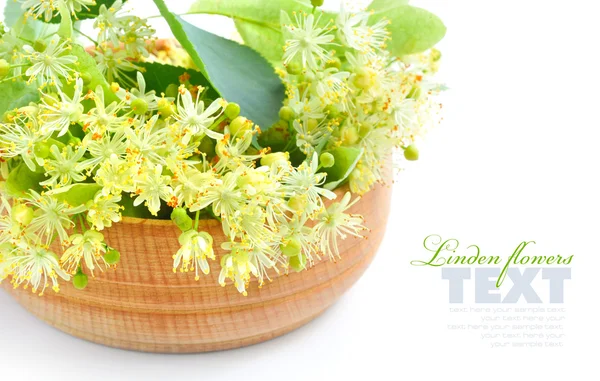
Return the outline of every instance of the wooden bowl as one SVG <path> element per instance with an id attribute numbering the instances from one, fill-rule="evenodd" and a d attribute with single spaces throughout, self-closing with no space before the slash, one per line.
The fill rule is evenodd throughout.
<path id="1" fill-rule="evenodd" d="M 168 221 L 127 218 L 104 232 L 107 242 L 121 251 L 121 261 L 117 268 L 97 274 L 84 291 L 78 291 L 69 284 L 62 284 L 60 293 L 47 292 L 41 297 L 21 288 L 15 290 L 8 282 L 4 282 L 5 287 L 23 307 L 48 324 L 74 336 L 112 347 L 149 352 L 174 353 L 203 352 L 236 348 L 262 342 L 289 332 L 307 323 L 322 313 L 359 279 L 372 260 L 384 235 L 390 206 L 391 187 L 378 185 L 353 206 L 352 213 L 362 213 L 370 230 L 366 239 L 349 238 L 340 242 L 341 259 L 336 263 L 325 260 L 317 262 L 311 269 L 297 273 L 275 275 L 272 282 L 259 289 L 256 281 L 248 287 L 248 296 L 241 295 L 233 286 L 221 287 L 216 280 L 220 270 L 218 261 L 212 261 L 210 274 L 196 281 L 191 273 L 172 273 L 172 255 L 178 250 L 178 228 Z M 218 258 L 223 254 L 220 245 L 224 238 L 220 225 L 216 220 L 201 221 L 201 229 L 209 232 L 214 238 L 214 247 Z M 336 192 L 339 198 L 348 188 L 342 188 Z"/>

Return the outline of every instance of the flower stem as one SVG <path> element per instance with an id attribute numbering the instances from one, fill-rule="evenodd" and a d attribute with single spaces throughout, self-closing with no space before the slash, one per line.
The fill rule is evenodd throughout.
<path id="1" fill-rule="evenodd" d="M 200 211 L 198 210 L 195 215 L 194 230 L 198 231 L 199 221 Z"/>
<path id="2" fill-rule="evenodd" d="M 81 214 L 77 214 L 78 218 L 80 226 L 80 227 L 82 234 L 87 230 L 85 226 L 83 218 Z"/>
<path id="3" fill-rule="evenodd" d="M 72 29 L 82 36 L 86 38 L 96 45 L 98 45 L 97 41 L 95 40 L 91 37 L 84 33 L 80 30 L 76 28 Z"/>
<path id="4" fill-rule="evenodd" d="M 16 79 L 21 77 L 23 75 L 18 75 L 20 76 L 15 76 L 7 78 L 0 80 L 0 83 L 7 82 L 7 81 Z"/>

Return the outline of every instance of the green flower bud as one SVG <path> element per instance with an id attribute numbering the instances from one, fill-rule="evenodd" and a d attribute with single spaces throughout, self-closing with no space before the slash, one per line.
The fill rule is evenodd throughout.
<path id="1" fill-rule="evenodd" d="M 345 146 L 350 146 L 356 144 L 360 138 L 360 136 L 356 127 L 354 126 L 345 126 L 341 131 L 341 135 L 342 141 Z"/>
<path id="2" fill-rule="evenodd" d="M 243 135 L 246 131 L 251 129 L 252 126 L 252 122 L 246 118 L 241 116 L 239 116 L 234 119 L 231 122 L 229 126 L 229 130 L 232 135 Z"/>
<path id="3" fill-rule="evenodd" d="M 50 106 L 57 106 L 60 101 L 61 100 L 59 95 L 57 93 L 53 92 L 45 94 L 44 93 L 43 98 L 44 102 Z"/>
<path id="4" fill-rule="evenodd" d="M 132 101 L 130 106 L 134 113 L 136 115 L 140 116 L 145 114 L 148 110 L 149 106 L 146 100 L 142 98 L 137 98 Z"/>
<path id="5" fill-rule="evenodd" d="M 228 103 L 224 111 L 225 116 L 228 118 L 233 120 L 235 118 L 240 114 L 240 108 L 239 104 L 235 103 Z"/>
<path id="6" fill-rule="evenodd" d="M 165 95 L 168 97 L 175 98 L 178 96 L 178 85 L 176 84 L 169 84 L 166 89 L 165 91 Z"/>
<path id="7" fill-rule="evenodd" d="M 10 70 L 10 65 L 6 60 L 2 59 L 0 59 L 0 79 L 1 79 L 5 78 L 8 74 Z"/>
<path id="8" fill-rule="evenodd" d="M 419 156 L 419 152 L 417 148 L 414 144 L 410 145 L 404 149 L 404 156 L 407 160 L 414 161 L 418 160 Z"/>
<path id="9" fill-rule="evenodd" d="M 281 250 L 284 255 L 291 258 L 292 257 L 300 255 L 301 251 L 301 244 L 299 240 L 295 238 L 293 238 L 288 241 L 286 245 L 280 245 Z"/>
<path id="10" fill-rule="evenodd" d="M 186 209 L 179 207 L 174 209 L 171 215 L 171 220 L 184 232 L 192 229 L 193 225 L 193 221 L 191 217 L 187 213 Z"/>
<path id="11" fill-rule="evenodd" d="M 291 107 L 287 106 L 283 106 L 280 110 L 279 112 L 279 116 L 282 120 L 287 121 L 293 120 L 295 117 L 295 113 L 293 109 Z"/>
<path id="12" fill-rule="evenodd" d="M 340 110 L 334 105 L 327 105 L 324 110 L 328 115 L 331 118 L 335 118 L 339 116 L 340 114 Z"/>
<path id="13" fill-rule="evenodd" d="M 176 106 L 171 102 L 164 98 L 161 98 L 158 102 L 158 112 L 160 113 L 160 117 L 164 119 L 165 119 L 171 116 L 175 113 L 175 108 Z"/>
<path id="14" fill-rule="evenodd" d="M 306 255 L 302 254 L 289 258 L 289 264 L 291 268 L 297 272 L 299 272 L 305 269 L 306 268 L 307 260 Z"/>
<path id="15" fill-rule="evenodd" d="M 285 161 L 289 160 L 289 153 L 287 152 L 274 152 L 276 153 L 272 153 L 268 154 L 261 158 L 261 165 L 266 166 L 271 166 L 273 163 L 281 161 Z"/>
<path id="16" fill-rule="evenodd" d="M 318 126 L 319 123 L 318 122 L 316 119 L 308 119 L 307 124 L 307 130 L 310 132 L 314 131 Z"/>
<path id="17" fill-rule="evenodd" d="M 292 75 L 298 75 L 302 73 L 302 66 L 300 63 L 296 62 L 290 62 L 286 67 L 287 72 Z"/>
<path id="18" fill-rule="evenodd" d="M 319 7 L 323 5 L 324 4 L 324 0 L 311 0 L 311 5 L 314 7 Z"/>
<path id="19" fill-rule="evenodd" d="M 328 60 L 326 64 L 326 68 L 335 68 L 340 69 L 341 67 L 341 61 L 338 57 L 334 57 L 329 60 Z"/>
<path id="20" fill-rule="evenodd" d="M 34 212 L 32 208 L 24 204 L 17 204 L 12 207 L 12 211 L 11 216 L 14 221 L 26 227 L 32 220 L 34 216 Z"/>
<path id="21" fill-rule="evenodd" d="M 368 69 L 364 68 L 360 68 L 356 73 L 353 80 L 354 85 L 360 89 L 369 89 L 374 83 L 373 78 L 371 73 Z"/>
<path id="22" fill-rule="evenodd" d="M 43 52 L 45 51 L 47 46 L 44 42 L 40 40 L 36 40 L 33 45 L 33 49 L 37 52 Z"/>
<path id="23" fill-rule="evenodd" d="M 304 76 L 304 81 L 309 83 L 314 81 L 317 77 L 315 75 L 312 71 L 308 71 L 304 73 L 303 78 Z M 318 73 L 321 77 L 322 79 L 322 73 Z"/>
<path id="24" fill-rule="evenodd" d="M 34 149 L 33 151 L 35 156 L 39 158 L 45 159 L 46 158 L 50 155 L 50 145 L 46 142 L 38 142 L 34 145 Z"/>
<path id="25" fill-rule="evenodd" d="M 335 163 L 335 159 L 333 155 L 331 153 L 325 152 L 320 155 L 320 162 L 323 167 L 328 168 L 332 167 Z"/>
<path id="26" fill-rule="evenodd" d="M 432 48 L 431 51 L 431 59 L 435 62 L 440 60 L 442 56 L 441 52 L 438 50 L 434 48 Z"/>
<path id="27" fill-rule="evenodd" d="M 107 252 L 104 256 L 104 258 L 105 262 L 109 265 L 116 265 L 120 260 L 120 252 L 116 250 L 111 248 Z"/>
<path id="28" fill-rule="evenodd" d="M 198 148 L 200 152 L 204 153 L 209 157 L 213 157 L 215 154 L 215 143 L 210 137 L 206 136 L 204 137 L 203 137 Z"/>
<path id="29" fill-rule="evenodd" d="M 297 196 L 292 196 L 288 201 L 288 206 L 294 211 L 299 212 L 305 209 L 308 203 L 307 198 L 303 195 L 295 195 Z"/>
<path id="30" fill-rule="evenodd" d="M 78 272 L 73 278 L 72 282 L 74 287 L 79 290 L 82 290 L 86 288 L 88 284 L 88 276 L 81 272 Z"/>

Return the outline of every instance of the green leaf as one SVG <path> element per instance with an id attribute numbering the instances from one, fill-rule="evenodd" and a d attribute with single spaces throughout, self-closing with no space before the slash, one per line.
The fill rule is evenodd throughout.
<path id="1" fill-rule="evenodd" d="M 446 32 L 446 28 L 442 21 L 435 15 L 423 9 L 407 5 L 402 5 L 401 2 L 395 2 L 380 0 L 375 0 L 371 7 L 374 13 L 369 20 L 372 24 L 385 17 L 392 22 L 387 28 L 391 33 L 391 39 L 388 44 L 388 48 L 393 55 L 400 56 L 422 52 L 432 47 L 444 37 Z"/>
<path id="2" fill-rule="evenodd" d="M 65 201 L 72 206 L 76 207 L 81 205 L 85 205 L 88 201 L 93 200 L 95 196 L 102 188 L 100 185 L 93 183 L 80 183 L 68 186 L 53 192 L 56 198 L 61 201 Z"/>
<path id="3" fill-rule="evenodd" d="M 283 50 L 284 40 L 283 35 L 280 31 L 265 27 L 253 22 L 234 19 L 234 22 L 237 30 L 243 39 L 246 45 L 257 51 L 274 65 L 280 65 L 283 54 Z"/>
<path id="4" fill-rule="evenodd" d="M 303 11 L 310 12 L 312 8 L 309 1 L 281 0 L 271 0 L 267 1 L 261 0 L 221 0 L 217 1 L 205 0 L 197 0 L 190 8 L 189 13 L 214 14 L 226 16 L 238 20 L 255 23 L 264 27 L 268 27 L 279 32 L 280 28 L 280 12 L 283 11 L 290 13 L 294 11 Z"/>
<path id="5" fill-rule="evenodd" d="M 162 15 L 168 23 L 174 35 L 190 55 L 193 61 L 199 69 L 223 98 L 230 102 L 235 102 L 240 105 L 242 114 L 265 129 L 279 119 L 278 112 L 282 105 L 285 96 L 283 84 L 268 61 L 255 51 L 248 47 L 215 35 L 191 25 L 169 11 L 163 0 L 154 0 Z"/>
<path id="6" fill-rule="evenodd" d="M 69 10 L 65 2 L 61 2 L 57 5 L 61 16 L 61 20 L 59 28 L 57 33 L 61 37 L 67 39 L 71 38 L 73 31 L 73 23 L 70 16 Z"/>
<path id="7" fill-rule="evenodd" d="M 144 78 L 146 82 L 146 86 L 147 90 L 154 90 L 159 95 L 166 90 L 170 84 L 180 85 L 179 77 L 186 73 L 189 75 L 189 82 L 193 85 L 199 85 L 208 89 L 207 94 L 210 99 L 214 99 L 218 98 L 218 93 L 212 89 L 212 86 L 202 73 L 196 70 L 171 65 L 167 65 L 154 62 L 143 62 L 135 64 L 144 68 Z M 135 72 L 131 72 L 131 77 L 135 82 L 136 76 Z"/>
<path id="8" fill-rule="evenodd" d="M 27 191 L 32 190 L 41 191 L 42 187 L 38 184 L 45 179 L 45 174 L 34 172 L 29 169 L 25 163 L 21 163 L 10 172 L 5 184 L 6 190 L 9 195 L 15 198 L 23 197 Z"/>
<path id="9" fill-rule="evenodd" d="M 334 150 L 329 152 L 334 156 L 335 162 L 333 166 L 323 170 L 328 174 L 327 178 L 328 182 L 324 186 L 325 189 L 333 190 L 343 183 L 350 175 L 355 168 L 364 153 L 364 149 L 362 149 L 351 147 L 339 147 Z"/>
<path id="10" fill-rule="evenodd" d="M 372 10 L 376 13 L 384 13 L 388 10 L 393 8 L 397 6 L 405 5 L 409 5 L 409 0 L 372 0 L 367 9 Z"/>
<path id="11" fill-rule="evenodd" d="M 20 80 L 15 82 L 11 81 L 0 83 L 0 107 L 0 116 L 6 112 L 29 104 L 31 102 L 35 102 L 39 100 L 39 93 L 37 88 L 34 84 L 29 85 L 24 81 Z"/>
<path id="12" fill-rule="evenodd" d="M 108 104 L 119 100 L 110 88 L 108 83 L 98 68 L 96 62 L 91 55 L 88 54 L 83 47 L 73 42 L 72 48 L 69 54 L 76 56 L 78 58 L 76 70 L 82 73 L 88 73 L 92 79 L 88 85 L 89 89 L 95 90 L 97 86 L 101 86 L 104 90 L 105 102 Z"/>
<path id="13" fill-rule="evenodd" d="M 14 0 L 7 0 L 3 11 L 4 19 L 3 21 L 6 26 L 10 28 L 15 24 L 24 13 L 24 12 L 21 8 L 21 3 Z"/>

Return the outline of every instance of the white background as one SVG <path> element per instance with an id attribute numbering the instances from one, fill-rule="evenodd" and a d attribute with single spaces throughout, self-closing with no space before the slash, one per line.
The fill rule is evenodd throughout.
<path id="1" fill-rule="evenodd" d="M 392 216 L 384 243 L 368 272 L 340 301 L 319 319 L 284 337 L 244 349 L 200 355 L 154 355 L 110 349 L 72 338 L 47 326 L 26 313 L 4 293 L 0 291 L 0 380 L 48 379 L 113 380 L 207 379 L 320 380 L 354 379 L 419 380 L 527 380 L 598 379 L 598 271 L 600 214 L 599 197 L 600 95 L 600 25 L 596 1 L 471 0 L 412 1 L 443 17 L 449 32 L 440 47 L 443 52 L 442 78 L 451 88 L 444 99 L 445 120 L 421 146 L 421 159 L 401 173 L 395 185 Z M 537 255 L 575 255 L 565 293 L 567 313 L 565 348 L 555 349 L 491 349 L 475 336 L 448 330 L 448 288 L 438 269 L 412 267 L 411 259 L 426 259 L 422 239 L 432 233 L 482 247 L 482 254 L 507 256 L 521 240 L 535 240 Z M 229 25 L 220 18 L 196 18 L 201 27 L 227 35 Z M 130 1 L 145 15 L 158 14 L 150 1 Z M 178 1 L 172 9 L 183 12 L 187 7 Z M 159 33 L 166 31 L 158 22 Z"/>

